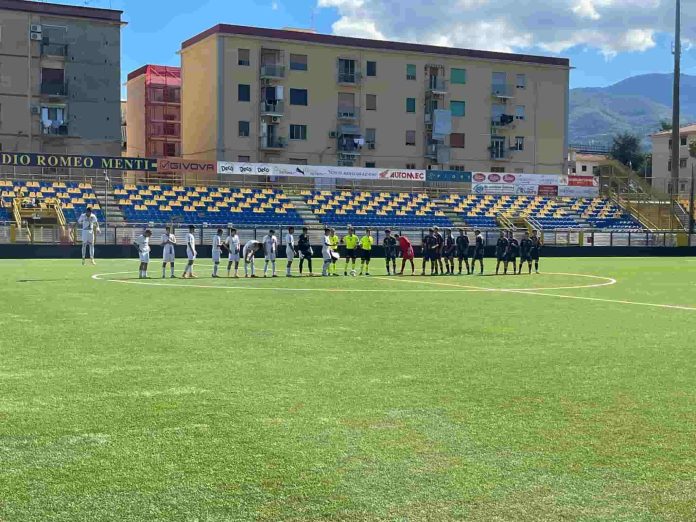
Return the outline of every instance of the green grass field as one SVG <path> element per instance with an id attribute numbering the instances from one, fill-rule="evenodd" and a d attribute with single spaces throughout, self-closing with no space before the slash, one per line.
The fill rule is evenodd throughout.
<path id="1" fill-rule="evenodd" d="M 21 260 L 0 261 L 4 281 L 0 286 L 0 521 L 226 520 L 472 520 L 479 521 L 600 520 L 696 520 L 696 261 L 689 259 L 610 258 L 606 259 L 544 259 L 540 275 L 514 277 L 318 278 L 251 280 L 209 279 L 210 267 L 199 267 L 197 281 L 155 279 L 139 284 L 135 260 L 100 260 L 98 266 L 81 266 L 79 261 Z M 374 260 L 372 272 L 384 274 L 383 260 Z"/>

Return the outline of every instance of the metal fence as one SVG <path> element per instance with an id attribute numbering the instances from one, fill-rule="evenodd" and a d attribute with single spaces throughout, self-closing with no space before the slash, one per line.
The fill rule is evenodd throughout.
<path id="1" fill-rule="evenodd" d="M 543 244 L 548 247 L 661 247 L 696 246 L 696 236 L 690 237 L 684 233 L 676 233 L 672 231 L 658 232 L 606 232 L 589 230 L 585 231 L 571 230 L 573 231 L 543 231 L 541 235 Z M 21 243 L 28 243 L 49 245 L 68 244 L 79 244 L 81 239 L 80 231 L 58 226 L 38 225 L 28 228 L 20 228 L 13 224 L 0 224 L 0 244 Z M 159 244 L 160 238 L 166 231 L 163 225 L 152 226 L 142 225 L 121 225 L 119 226 L 103 226 L 95 239 L 96 244 L 109 245 L 130 245 L 148 227 L 152 232 L 152 244 Z M 238 227 L 237 232 L 242 242 L 262 238 L 273 228 L 282 246 L 289 227 L 285 226 L 275 227 Z M 227 236 L 227 225 L 195 226 L 194 234 L 198 245 L 210 245 L 218 228 L 223 228 L 223 237 Z M 408 237 L 414 245 L 420 245 L 428 230 L 419 228 L 393 228 L 392 232 Z M 321 244 L 324 233 L 324 227 L 309 227 L 310 240 L 314 244 Z M 499 229 L 482 231 L 487 245 L 495 245 L 500 233 Z M 188 226 L 173 230 L 179 244 L 185 243 Z M 372 235 L 376 244 L 381 244 L 384 237 L 384 230 L 372 227 Z M 295 230 L 295 240 L 302 232 L 303 225 L 296 225 Z M 342 237 L 348 233 L 346 228 L 336 228 L 337 234 Z M 473 230 L 466 230 L 470 241 L 474 240 Z M 520 240 L 524 234 L 524 230 L 513 233 Z M 362 228 L 356 231 L 359 236 L 364 235 L 366 229 Z M 458 236 L 457 230 L 453 229 L 453 236 Z"/>

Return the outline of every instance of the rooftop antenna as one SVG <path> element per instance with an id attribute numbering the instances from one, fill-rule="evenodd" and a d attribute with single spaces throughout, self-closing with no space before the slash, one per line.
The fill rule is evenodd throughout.
<path id="1" fill-rule="evenodd" d="M 681 27 L 680 0 L 676 0 L 675 38 L 674 45 L 674 67 L 673 90 L 672 138 L 672 151 L 671 188 L 671 193 L 675 201 L 678 194 L 678 186 L 680 163 L 680 71 L 681 43 L 680 39 Z"/>

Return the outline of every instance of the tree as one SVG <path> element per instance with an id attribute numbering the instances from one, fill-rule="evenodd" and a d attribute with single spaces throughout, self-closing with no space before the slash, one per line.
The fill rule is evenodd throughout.
<path id="1" fill-rule="evenodd" d="M 629 166 L 635 171 L 641 171 L 645 161 L 645 156 L 641 148 L 641 139 L 637 136 L 627 132 L 618 135 L 614 137 L 610 151 L 610 155 L 615 159 L 624 165 Z"/>
<path id="2" fill-rule="evenodd" d="M 668 120 L 662 120 L 660 123 L 661 131 L 671 131 L 673 127 L 671 122 Z"/>
<path id="3" fill-rule="evenodd" d="M 696 158 L 696 140 L 691 140 L 689 144 L 689 152 L 691 156 L 692 157 Z"/>

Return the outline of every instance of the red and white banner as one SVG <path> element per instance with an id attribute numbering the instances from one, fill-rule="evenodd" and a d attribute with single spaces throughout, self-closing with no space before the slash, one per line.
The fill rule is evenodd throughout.
<path id="1" fill-rule="evenodd" d="M 551 174 L 505 173 L 476 172 L 472 174 L 472 191 L 476 194 L 506 195 L 515 194 L 520 195 L 554 197 L 558 196 L 577 197 L 596 197 L 599 192 L 598 178 L 591 176 L 567 176 Z"/>
<path id="2" fill-rule="evenodd" d="M 570 175 L 568 178 L 568 186 L 585 187 L 599 187 L 599 182 L 598 178 L 594 176 L 590 176 Z"/>
<path id="3" fill-rule="evenodd" d="M 537 185 L 537 195 L 542 196 L 550 197 L 554 197 L 558 196 L 559 192 L 559 185 Z"/>

